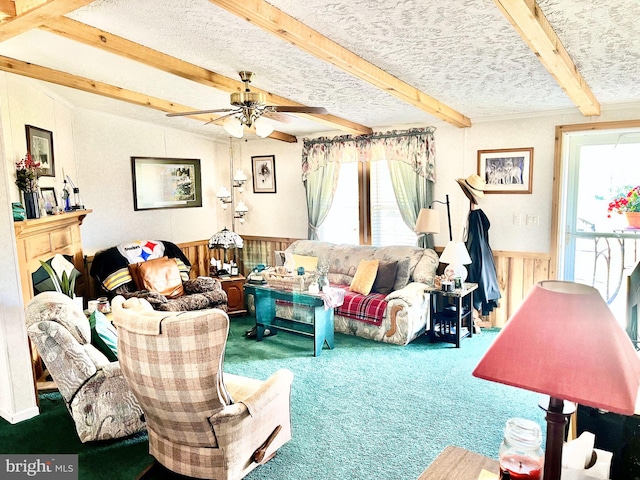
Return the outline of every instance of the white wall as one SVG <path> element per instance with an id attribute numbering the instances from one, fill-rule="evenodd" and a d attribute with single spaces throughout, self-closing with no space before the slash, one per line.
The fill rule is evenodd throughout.
<path id="1" fill-rule="evenodd" d="M 249 178 L 243 193 L 239 195 L 250 209 L 245 222 L 243 226 L 236 221 L 236 230 L 239 234 L 296 238 L 307 238 L 307 211 L 305 191 L 302 183 L 301 170 L 302 140 L 293 144 L 269 139 L 249 141 L 236 141 L 237 147 L 234 151 L 236 155 L 234 162 L 235 168 L 242 168 Z M 275 155 L 275 165 L 276 193 L 253 193 L 253 184 L 251 156 Z"/>
<path id="2" fill-rule="evenodd" d="M 209 238 L 225 222 L 214 195 L 221 176 L 228 177 L 228 147 L 199 136 L 85 110 L 76 110 L 73 116 L 74 155 L 78 173 L 74 181 L 79 187 L 85 207 L 94 210 L 85 220 L 82 227 L 84 253 L 90 255 L 101 249 L 127 241 L 138 239 L 168 240 L 177 243 Z M 131 166 L 131 156 L 146 157 L 200 159 L 201 165 L 203 207 L 134 211 Z"/>

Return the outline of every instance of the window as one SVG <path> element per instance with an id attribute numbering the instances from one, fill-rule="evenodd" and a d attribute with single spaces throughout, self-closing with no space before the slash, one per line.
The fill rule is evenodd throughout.
<path id="1" fill-rule="evenodd" d="M 360 243 L 360 210 L 366 210 L 360 208 L 359 197 L 359 191 L 369 192 L 370 208 L 370 239 L 365 234 L 362 243 L 370 243 L 375 246 L 394 245 L 406 245 L 415 246 L 417 242 L 417 236 L 404 222 L 399 212 L 386 160 L 363 164 L 369 169 L 369 175 L 358 176 L 358 162 L 343 163 L 340 168 L 340 173 L 333 203 L 329 214 L 318 230 L 319 239 L 327 242 L 356 244 Z M 368 188 L 359 188 L 358 178 L 370 178 Z"/>

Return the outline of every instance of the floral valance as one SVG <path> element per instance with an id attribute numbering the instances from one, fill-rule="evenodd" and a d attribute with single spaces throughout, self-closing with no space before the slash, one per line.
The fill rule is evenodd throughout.
<path id="1" fill-rule="evenodd" d="M 331 138 L 321 137 L 314 139 L 305 139 L 302 156 L 302 180 L 306 180 L 308 174 L 324 166 L 329 162 L 335 162 L 342 163 L 360 161 L 365 162 L 385 159 L 404 162 L 410 165 L 416 173 L 431 181 L 435 181 L 435 144 L 434 137 L 435 127 L 424 127 L 400 131 L 381 132 L 353 137 L 348 135 Z"/>

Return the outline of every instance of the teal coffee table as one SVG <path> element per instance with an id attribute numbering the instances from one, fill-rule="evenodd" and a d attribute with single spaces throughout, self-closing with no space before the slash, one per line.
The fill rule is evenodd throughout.
<path id="1" fill-rule="evenodd" d="M 259 342 L 263 339 L 265 328 L 313 337 L 314 341 L 314 356 L 320 355 L 325 342 L 330 349 L 334 348 L 334 308 L 325 309 L 324 302 L 321 296 L 302 292 L 275 289 L 265 285 L 258 285 L 244 284 L 245 295 L 250 294 L 254 295 L 257 333 L 256 338 Z M 314 310 L 313 323 L 311 324 L 297 320 L 292 320 L 276 317 L 276 300 L 291 302 L 295 305 L 304 305 Z"/>

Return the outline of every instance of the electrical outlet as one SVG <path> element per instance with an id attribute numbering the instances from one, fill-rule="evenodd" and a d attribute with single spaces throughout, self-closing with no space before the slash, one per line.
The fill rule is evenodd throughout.
<path id="1" fill-rule="evenodd" d="M 539 224 L 539 215 L 533 215 L 527 214 L 526 219 L 526 225 L 529 226 L 538 226 Z"/>
<path id="2" fill-rule="evenodd" d="M 513 225 L 520 226 L 522 225 L 522 214 L 513 214 Z"/>

